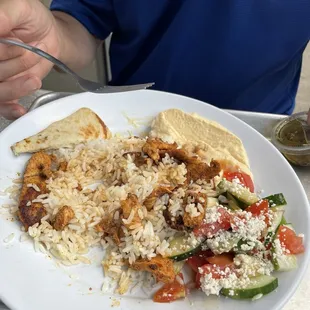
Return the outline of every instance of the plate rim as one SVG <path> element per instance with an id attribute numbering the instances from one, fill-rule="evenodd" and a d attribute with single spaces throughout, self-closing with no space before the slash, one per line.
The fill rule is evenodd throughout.
<path id="1" fill-rule="evenodd" d="M 265 139 L 270 145 L 274 149 L 272 150 L 276 152 L 282 157 L 283 157 L 279 150 L 259 132 L 252 127 L 251 126 L 229 112 L 199 100 L 185 96 L 168 92 L 154 90 L 146 90 L 132 91 L 135 92 L 151 92 L 158 93 L 169 96 L 180 97 L 184 98 L 198 105 L 204 104 L 210 108 L 216 110 L 221 113 L 228 115 L 244 125 L 249 129 L 254 132 L 253 134 L 259 135 Z M 305 272 L 309 266 L 310 260 L 310 248 L 308 246 L 304 255 L 305 257 L 305 261 L 303 265 L 298 267 L 299 273 L 296 280 L 293 284 L 291 288 L 290 292 L 276 302 L 272 310 L 280 310 L 292 297 L 295 293 L 303 278 L 304 278 Z M 84 93 L 79 93 L 66 97 L 57 99 L 41 106 L 27 113 L 17 120 L 8 125 L 0 134 L 0 140 L 7 130 L 11 130 L 12 127 L 18 126 L 20 122 L 24 121 L 25 118 L 30 118 L 37 113 L 39 113 L 45 109 L 56 104 L 60 102 L 68 100 L 71 101 L 78 97 L 88 97 L 92 93 L 82 92 Z M 305 190 L 301 182 L 296 173 L 290 164 L 286 162 L 286 167 L 294 176 L 294 182 L 296 182 L 301 190 L 303 195 L 301 197 L 306 206 L 310 206 Z M 6 299 L 2 291 L 1 287 L 4 287 L 1 284 L 3 281 L 0 280 L 0 297 L 1 300 L 12 309 L 19 309 L 18 307 L 14 307 L 14 302 L 12 303 Z M 305 240 L 305 244 L 310 245 L 310 234 L 309 236 L 310 228 L 310 222 L 307 227 L 307 234 Z M 306 207 L 308 219 L 310 217 L 310 209 Z M 117 96 L 117 94 L 108 94 L 111 95 Z M 84 104 L 87 106 L 87 103 Z M 99 96 L 97 94 L 94 95 Z"/>

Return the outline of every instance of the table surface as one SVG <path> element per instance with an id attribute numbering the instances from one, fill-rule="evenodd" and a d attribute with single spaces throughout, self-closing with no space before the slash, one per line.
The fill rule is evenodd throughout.
<path id="1" fill-rule="evenodd" d="M 294 295 L 291 299 L 282 310 L 303 310 L 310 309 L 310 299 L 309 295 L 310 289 L 310 265 L 302 282 Z M 310 199 L 310 170 L 303 168 L 295 168 L 294 169 L 301 181 L 304 187 L 307 194 L 309 201 Z M 44 90 L 39 90 L 32 95 L 21 99 L 20 103 L 28 109 L 32 102 L 38 97 L 48 92 Z M 10 124 L 11 122 L 0 117 L 0 132 Z M 6 306 L 0 302 L 0 310 L 7 310 Z"/>

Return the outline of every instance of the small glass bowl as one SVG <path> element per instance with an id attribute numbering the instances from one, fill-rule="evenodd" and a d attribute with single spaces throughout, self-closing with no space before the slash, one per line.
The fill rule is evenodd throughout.
<path id="1" fill-rule="evenodd" d="M 284 144 L 280 141 L 280 134 L 285 125 L 295 120 L 299 120 L 305 122 L 307 119 L 308 112 L 300 112 L 293 115 L 284 119 L 277 124 L 273 129 L 271 139 L 272 142 L 278 149 L 286 158 L 290 163 L 299 166 L 310 166 L 310 144 L 305 144 L 293 146 L 289 146 Z"/>

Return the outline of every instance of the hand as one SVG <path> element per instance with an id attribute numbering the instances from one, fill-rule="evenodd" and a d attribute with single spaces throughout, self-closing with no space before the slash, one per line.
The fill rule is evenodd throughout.
<path id="1" fill-rule="evenodd" d="M 42 84 L 42 80 L 52 68 L 52 64 L 46 60 L 24 49 L 18 47 L 0 44 L 0 115 L 10 119 L 16 119 L 26 112 L 24 108 L 18 104 L 18 99 L 31 93 L 40 88 Z M 1 23 L 0 30 L 0 37 L 4 37 L 24 42 L 28 44 L 33 45 L 51 54 L 57 58 L 59 54 L 59 41 L 57 33 L 57 27 L 55 19 L 49 10 L 38 0 L 0 0 L 0 19 Z"/>

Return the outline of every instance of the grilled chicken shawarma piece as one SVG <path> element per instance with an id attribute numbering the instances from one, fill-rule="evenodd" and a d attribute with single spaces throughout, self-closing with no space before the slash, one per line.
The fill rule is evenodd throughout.
<path id="1" fill-rule="evenodd" d="M 142 148 L 142 151 L 145 153 L 152 159 L 157 163 L 160 159 L 161 158 L 161 154 L 165 153 L 169 150 L 178 148 L 176 143 L 172 144 L 166 143 L 159 139 L 152 139 L 148 138 L 146 142 Z"/>
<path id="2" fill-rule="evenodd" d="M 148 211 L 152 210 L 153 207 L 157 199 L 161 197 L 166 194 L 172 194 L 172 192 L 174 188 L 173 186 L 163 185 L 161 185 L 152 191 L 152 192 L 144 201 L 143 203 L 145 207 L 146 207 Z"/>
<path id="3" fill-rule="evenodd" d="M 200 159 L 196 156 L 191 156 L 188 152 L 183 149 L 172 149 L 164 152 L 170 156 L 174 158 L 179 161 L 185 163 L 187 170 L 187 176 L 188 182 L 192 181 L 196 182 L 198 180 L 206 180 L 206 181 L 210 180 L 219 174 L 221 170 L 220 164 L 216 161 L 211 161 L 210 165 Z"/>
<path id="4" fill-rule="evenodd" d="M 178 231 L 182 231 L 186 230 L 183 219 L 182 215 L 178 215 L 177 217 L 173 217 L 171 213 L 168 209 L 166 209 L 163 211 L 163 215 L 168 226 L 173 229 Z"/>
<path id="5" fill-rule="evenodd" d="M 189 228 L 193 228 L 200 225 L 202 222 L 205 216 L 205 211 L 207 203 L 207 195 L 200 193 L 192 192 L 188 192 L 184 198 L 184 213 L 183 217 L 184 225 Z M 190 208 L 188 204 L 192 204 L 195 209 L 200 213 L 198 216 L 193 217 L 191 213 L 186 207 Z"/>
<path id="6" fill-rule="evenodd" d="M 96 231 L 99 232 L 103 232 L 107 235 L 111 237 L 115 244 L 118 245 L 120 244 L 121 240 L 120 240 L 123 234 L 123 232 L 121 228 L 113 219 L 113 217 L 109 216 L 104 218 L 95 226 Z"/>
<path id="7" fill-rule="evenodd" d="M 200 159 L 196 156 L 193 156 L 183 149 L 178 149 L 176 143 L 172 144 L 166 143 L 159 139 L 151 139 L 149 138 L 146 142 L 142 149 L 144 153 L 145 153 L 156 162 L 157 162 L 163 157 L 167 154 L 177 160 L 177 161 L 185 163 L 187 170 L 187 182 L 200 180 L 210 180 L 219 174 L 221 170 L 220 164 L 216 161 L 211 161 L 210 165 Z"/>
<path id="8" fill-rule="evenodd" d="M 176 276 L 172 260 L 165 258 L 161 256 L 155 256 L 157 257 L 153 257 L 151 260 L 145 259 L 139 259 L 134 262 L 130 267 L 135 270 L 142 271 L 147 271 L 153 274 L 158 282 L 168 283 L 173 282 Z"/>
<path id="9" fill-rule="evenodd" d="M 131 229 L 136 228 L 135 226 L 140 223 L 142 222 L 142 221 L 139 215 L 138 210 L 141 210 L 142 213 L 142 208 L 138 200 L 137 196 L 132 194 L 128 194 L 127 199 L 121 201 L 122 216 L 122 220 L 123 224 L 126 228 Z M 133 213 L 133 216 L 131 220 L 129 220 L 132 215 Z"/>
<path id="10" fill-rule="evenodd" d="M 57 213 L 54 221 L 53 226 L 55 230 L 59 231 L 63 230 L 74 217 L 75 215 L 73 209 L 69 206 L 63 206 Z"/>
<path id="11" fill-rule="evenodd" d="M 22 222 L 26 230 L 31 226 L 39 222 L 47 214 L 44 206 L 40 203 L 32 203 L 30 206 L 30 202 L 35 199 L 40 195 L 48 193 L 46 182 L 52 175 L 51 167 L 52 161 L 51 157 L 47 154 L 43 152 L 39 152 L 34 154 L 29 160 L 24 174 L 23 185 L 20 196 L 19 203 L 19 209 L 18 213 L 20 221 Z"/>
<path id="12" fill-rule="evenodd" d="M 63 172 L 67 171 L 68 166 L 68 162 L 64 161 L 61 161 L 59 164 L 58 171 L 62 171 Z"/>
<path id="13" fill-rule="evenodd" d="M 203 162 L 196 158 L 192 158 L 194 159 L 190 161 L 186 164 L 187 172 L 187 178 L 189 182 L 192 181 L 196 182 L 198 180 L 203 180 L 208 181 L 220 174 L 221 168 L 220 164 L 216 161 L 212 160 L 209 166 L 207 163 Z"/>

